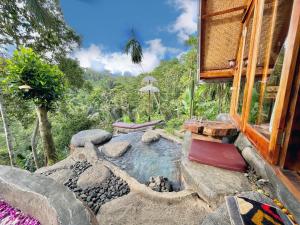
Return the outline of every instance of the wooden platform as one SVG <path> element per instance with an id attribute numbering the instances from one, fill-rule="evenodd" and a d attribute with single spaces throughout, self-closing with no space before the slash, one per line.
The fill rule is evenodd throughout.
<path id="1" fill-rule="evenodd" d="M 237 134 L 237 128 L 231 123 L 224 122 L 218 121 L 203 121 L 189 120 L 185 122 L 184 127 L 185 129 L 190 131 L 195 134 L 203 135 L 211 137 L 216 137 L 220 138 L 228 136 L 232 136 Z"/>
<path id="2" fill-rule="evenodd" d="M 192 139 L 205 141 L 209 141 L 218 143 L 222 143 L 222 140 L 221 139 L 208 136 L 198 134 L 192 133 Z"/>

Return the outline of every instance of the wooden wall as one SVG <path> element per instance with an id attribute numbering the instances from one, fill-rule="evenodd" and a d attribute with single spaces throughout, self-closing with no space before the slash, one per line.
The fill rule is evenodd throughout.
<path id="1" fill-rule="evenodd" d="M 289 133 L 290 138 L 289 139 L 286 153 L 286 157 L 283 164 L 283 168 L 295 171 L 299 171 L 300 173 L 300 93 L 299 89 L 300 69 L 300 53 L 298 56 L 296 72 L 295 73 L 296 75 L 294 80 L 293 83 L 292 93 L 294 93 L 294 99 L 295 103 L 291 102 L 289 106 L 290 111 L 294 110 L 294 114 L 292 115 L 291 116 L 292 111 L 288 113 L 288 120 L 291 119 L 291 125 Z M 295 106 L 292 105 L 295 104 Z"/>
<path id="2" fill-rule="evenodd" d="M 294 170 L 296 171 L 300 171 L 300 96 L 298 92 L 297 108 L 295 112 L 295 116 L 293 122 L 293 123 L 289 145 L 286 159 L 285 168 L 286 169 Z"/>

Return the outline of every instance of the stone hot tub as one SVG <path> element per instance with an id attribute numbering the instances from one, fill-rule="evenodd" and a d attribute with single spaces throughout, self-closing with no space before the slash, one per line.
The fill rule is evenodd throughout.
<path id="1" fill-rule="evenodd" d="M 99 149 L 103 154 L 104 158 L 128 173 L 129 175 L 133 177 L 141 183 L 147 184 L 151 178 L 160 176 L 168 179 L 171 183 L 174 191 L 178 191 L 182 190 L 181 174 L 180 170 L 180 161 L 182 154 L 181 145 L 179 144 L 161 137 L 157 140 L 150 143 L 145 143 L 141 140 L 145 132 L 132 132 L 134 133 L 123 134 L 113 137 L 109 144 L 113 143 L 117 144 L 112 147 L 117 148 L 119 143 L 129 142 L 130 147 L 126 149 L 126 152 L 116 157 L 108 157 L 105 151 L 106 146 L 100 146 Z"/>

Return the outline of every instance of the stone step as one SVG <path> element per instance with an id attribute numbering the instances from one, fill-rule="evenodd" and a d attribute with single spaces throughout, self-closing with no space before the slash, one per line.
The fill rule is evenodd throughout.
<path id="1" fill-rule="evenodd" d="M 207 202 L 212 208 L 216 208 L 219 205 L 224 202 L 224 197 L 226 196 L 235 194 L 251 190 L 251 186 L 248 180 L 243 173 L 231 171 L 210 166 L 190 161 L 188 158 L 188 153 L 191 141 L 191 133 L 187 132 L 184 139 L 183 150 L 184 153 L 182 158 L 181 163 L 182 174 L 184 179 L 188 186 L 192 187 L 198 194 L 200 198 Z"/>

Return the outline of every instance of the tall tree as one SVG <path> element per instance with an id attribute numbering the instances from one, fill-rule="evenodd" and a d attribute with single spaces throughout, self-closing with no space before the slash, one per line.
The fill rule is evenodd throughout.
<path id="1" fill-rule="evenodd" d="M 57 0 L 20 0 L 16 1 L 6 0 L 0 0 L 0 48 L 4 48 L 10 45 L 14 45 L 18 48 L 21 46 L 30 47 L 48 60 L 56 60 L 60 56 L 65 55 L 73 49 L 77 47 L 80 42 L 80 38 L 65 22 Z"/>
<path id="2" fill-rule="evenodd" d="M 84 71 L 83 70 L 80 66 L 78 61 L 73 59 L 62 56 L 58 58 L 59 63 L 58 65 L 59 69 L 63 72 L 65 76 L 64 77 L 66 81 L 66 84 L 72 89 L 77 89 L 82 88 L 85 82 L 83 75 Z"/>
<path id="3" fill-rule="evenodd" d="M 77 47 L 80 43 L 80 37 L 65 23 L 62 12 L 59 5 L 59 0 L 19 0 L 15 1 L 9 0 L 0 0 L 0 53 L 4 51 L 5 53 L 7 46 L 13 46 L 18 49 L 22 46 L 33 48 L 35 51 L 40 53 L 43 57 L 49 61 L 54 61 L 60 63 L 60 60 L 63 60 L 68 52 Z M 2 113 L 2 116 L 6 122 L 6 127 L 5 129 L 9 152 L 13 152 L 11 141 L 11 134 L 8 117 Z M 5 113 L 5 99 L 0 99 L 1 108 Z M 72 74 L 71 68 L 67 70 L 68 74 Z M 74 80 L 79 80 L 77 76 Z M 67 80 L 71 82 L 71 78 Z M 32 134 L 35 136 L 36 132 Z"/>
<path id="4" fill-rule="evenodd" d="M 134 64 L 141 64 L 143 56 L 143 52 L 141 44 L 137 39 L 135 33 L 133 29 L 132 32 L 131 37 L 126 44 L 125 49 L 125 53 L 131 55 L 131 59 Z"/>
<path id="5" fill-rule="evenodd" d="M 35 165 L 36 169 L 40 168 L 39 167 L 38 158 L 38 156 L 36 148 L 38 135 L 39 127 L 39 118 L 37 118 L 35 123 L 34 128 L 31 139 L 31 146 L 33 158 Z"/>
<path id="6" fill-rule="evenodd" d="M 49 165 L 53 164 L 57 159 L 55 147 L 51 131 L 51 125 L 48 119 L 48 112 L 55 107 L 55 102 L 61 98 L 63 93 L 64 87 L 63 73 L 59 69 L 57 66 L 53 66 L 47 63 L 31 49 L 21 48 L 21 51 L 15 51 L 12 58 L 7 61 L 6 71 L 4 82 L 7 91 L 17 98 L 19 98 L 28 101 L 32 101 L 35 105 L 37 114 L 39 121 L 39 126 L 40 134 L 43 144 L 45 155 L 46 164 Z"/>
<path id="7" fill-rule="evenodd" d="M 11 167 L 15 165 L 15 156 L 13 147 L 13 143 L 12 136 L 7 115 L 5 104 L 5 102 L 3 98 L 3 94 L 1 88 L 0 89 L 0 110 L 3 126 L 5 135 L 6 143 L 10 160 Z M 0 57 L 0 76 L 3 77 L 5 62 L 4 58 L 2 57 Z"/>
<path id="8" fill-rule="evenodd" d="M 1 90 L 0 88 L 0 111 L 3 125 L 5 136 L 7 147 L 9 155 L 11 167 L 15 165 L 15 157 L 13 147 L 12 137 L 11 132 L 9 128 L 9 125 L 7 119 L 5 107 L 3 103 L 4 103 Z"/>

